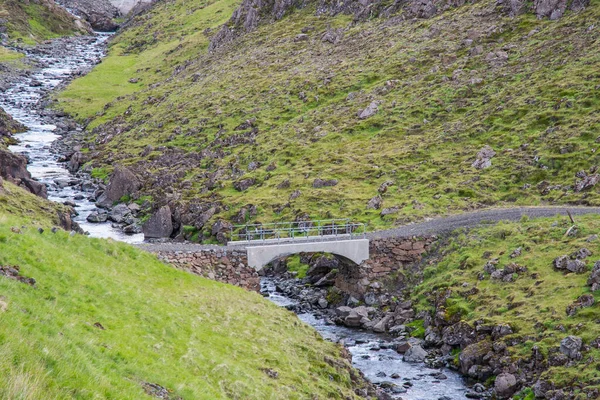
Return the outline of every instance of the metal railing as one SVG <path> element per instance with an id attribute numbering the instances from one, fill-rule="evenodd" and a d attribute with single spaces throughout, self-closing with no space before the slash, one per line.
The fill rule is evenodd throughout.
<path id="1" fill-rule="evenodd" d="M 237 225 L 232 227 L 230 231 L 230 242 L 263 242 L 317 239 L 326 240 L 334 240 L 345 239 L 355 237 L 366 237 L 366 224 L 353 222 L 348 219 L 331 219 L 327 220 L 305 221 L 275 223 L 255 224 Z"/>

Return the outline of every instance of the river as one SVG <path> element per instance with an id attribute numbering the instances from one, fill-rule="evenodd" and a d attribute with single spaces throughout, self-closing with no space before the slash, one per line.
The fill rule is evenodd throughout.
<path id="1" fill-rule="evenodd" d="M 393 398 L 407 400 L 458 400 L 467 399 L 466 395 L 469 391 L 465 384 L 463 379 L 457 372 L 446 369 L 431 369 L 421 363 L 410 363 L 402 361 L 402 355 L 392 349 L 393 338 L 386 335 L 330 324 L 310 313 L 297 314 L 301 320 L 312 326 L 327 340 L 343 343 L 352 355 L 353 366 L 363 372 L 366 378 L 376 385 L 387 388 L 386 392 Z M 281 294 L 276 291 L 276 286 L 272 278 L 264 277 L 261 281 L 261 292 L 277 305 L 284 307 L 296 304 L 296 301 Z"/>
<path id="2" fill-rule="evenodd" d="M 99 34 L 92 37 L 59 39 L 26 52 L 27 57 L 39 65 L 32 74 L 22 74 L 0 98 L 0 107 L 28 128 L 27 132 L 15 135 L 19 143 L 9 148 L 12 152 L 25 154 L 29 160 L 28 169 L 33 177 L 47 186 L 49 199 L 57 202 L 74 204 L 78 215 L 73 219 L 93 237 L 109 238 L 130 243 L 143 242 L 143 234 L 127 235 L 109 223 L 88 223 L 86 217 L 97 208 L 91 199 L 95 187 L 89 184 L 90 177 L 81 173 L 71 174 L 64 163 L 59 162 L 60 156 L 53 145 L 65 131 L 59 127 L 63 122 L 58 120 L 55 113 L 47 111 L 41 104 L 47 94 L 72 77 L 90 70 L 104 56 L 108 34 Z M 394 398 L 408 400 L 462 400 L 468 390 L 460 376 L 451 370 L 428 369 L 425 365 L 402 362 L 402 356 L 389 347 L 390 337 L 329 324 L 311 314 L 299 314 L 299 318 L 314 327 L 326 339 L 338 342 L 342 341 L 353 356 L 353 363 L 369 380 L 377 385 L 387 386 L 389 394 Z M 291 305 L 294 301 L 277 294 L 269 279 L 263 281 L 263 289 L 272 301 L 281 306 Z M 75 131 L 81 131 L 81 127 L 75 127 Z"/>
<path id="3" fill-rule="evenodd" d="M 53 120 L 54 114 L 41 107 L 40 103 L 48 93 L 73 76 L 87 72 L 103 58 L 109 34 L 100 33 L 94 36 L 59 39 L 52 42 L 41 45 L 34 49 L 24 51 L 28 59 L 39 65 L 29 74 L 21 74 L 18 79 L 13 79 L 13 85 L 0 96 L 0 106 L 15 119 L 27 127 L 28 131 L 14 136 L 20 143 L 9 147 L 12 152 L 24 154 L 29 160 L 28 169 L 34 178 L 47 186 L 49 199 L 58 202 L 75 204 L 75 209 L 78 214 L 73 220 L 93 237 L 110 238 L 130 243 L 138 243 L 143 241 L 143 234 L 126 235 L 118 227 L 112 227 L 111 223 L 89 223 L 86 219 L 91 212 L 97 209 L 91 198 L 95 187 L 89 184 L 90 178 L 83 173 L 71 174 L 64 163 L 59 162 L 60 154 L 53 149 L 53 144 L 64 132 L 56 126 L 62 122 Z M 81 132 L 80 126 L 74 129 Z"/>

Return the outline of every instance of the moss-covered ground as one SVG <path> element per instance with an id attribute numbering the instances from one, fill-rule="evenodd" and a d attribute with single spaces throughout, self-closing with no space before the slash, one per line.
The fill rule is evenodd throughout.
<path id="1" fill-rule="evenodd" d="M 600 5 L 596 1 L 579 14 L 569 13 L 558 21 L 539 20 L 529 13 L 510 19 L 492 0 L 486 0 L 449 10 L 429 20 L 393 21 L 381 18 L 354 24 L 349 16 L 317 16 L 311 4 L 279 21 L 266 24 L 212 54 L 207 50 L 209 39 L 238 4 L 230 0 L 193 2 L 177 0 L 156 5 L 152 11 L 137 18 L 113 40 L 108 58 L 89 75 L 73 82 L 59 97 L 60 106 L 78 118 L 89 121 L 90 142 L 94 144 L 93 165 L 110 167 L 116 162 L 133 166 L 146 176 L 144 192 L 163 203 L 175 193 L 179 202 L 217 203 L 221 206 L 214 218 L 229 218 L 248 202 L 258 206 L 257 220 L 291 220 L 304 212 L 315 218 L 346 217 L 369 222 L 371 230 L 432 216 L 495 205 L 576 203 L 597 205 L 600 201 L 597 189 L 574 193 L 575 173 L 598 164 L 600 57 L 598 50 Z M 399 211 L 382 218 L 379 210 L 366 209 L 368 200 L 377 195 L 380 184 L 393 181 L 383 196 L 383 208 L 397 206 Z M 483 145 L 489 145 L 497 152 L 489 169 L 477 170 L 470 165 Z M 327 27 L 343 29 L 343 37 L 336 45 L 320 40 Z M 380 101 L 378 114 L 362 121 L 356 114 L 373 101 Z M 243 193 L 232 188 L 233 181 L 254 177 L 256 184 Z M 339 180 L 336 187 L 313 188 L 315 178 Z M 489 59 L 495 52 L 506 52 L 507 62 Z M 252 118 L 256 131 L 250 127 L 234 129 Z M 304 27 L 309 40 L 294 40 Z M 288 199 L 295 190 L 302 192 L 296 199 Z M 260 166 L 249 172 L 251 161 Z M 277 188 L 286 179 L 290 185 Z"/>
<path id="2" fill-rule="evenodd" d="M 424 271 L 423 281 L 411 294 L 421 310 L 433 310 L 436 296 L 449 292 L 449 296 L 444 305 L 447 319 L 462 320 L 472 324 L 477 320 L 492 324 L 509 324 L 515 333 L 504 338 L 513 361 L 531 357 L 534 345 L 548 362 L 549 349 L 558 347 L 562 338 L 571 335 L 580 336 L 586 345 L 600 336 L 600 310 L 596 303 L 592 307 L 579 309 L 574 316 L 568 316 L 566 311 L 568 306 L 576 302 L 579 296 L 592 293 L 597 303 L 600 298 L 600 293 L 591 291 L 587 281 L 594 263 L 600 259 L 600 249 L 599 245 L 600 221 L 597 216 L 576 217 L 576 229 L 571 229 L 571 235 L 566 234 L 573 225 L 567 217 L 560 217 L 499 224 L 453 235 L 435 251 L 436 257 L 429 260 L 429 265 Z M 540 378 L 554 382 L 556 387 L 571 388 L 575 387 L 600 388 L 600 350 L 592 345 L 581 361 L 564 366 L 549 367 Z M 583 274 L 565 273 L 554 268 L 552 263 L 556 257 L 572 254 L 585 247 L 593 253 L 585 261 L 588 267 Z M 512 264 L 527 268 L 526 272 L 515 273 L 513 282 L 492 279 L 489 273 L 484 273 L 484 265 L 494 259 L 498 262 L 495 268 L 500 269 Z M 521 256 L 511 257 L 515 249 L 521 249 Z"/>

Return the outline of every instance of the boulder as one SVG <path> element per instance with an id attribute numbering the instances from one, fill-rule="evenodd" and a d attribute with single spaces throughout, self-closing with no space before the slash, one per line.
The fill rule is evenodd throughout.
<path id="1" fill-rule="evenodd" d="M 459 359 L 460 369 L 461 373 L 466 375 L 471 367 L 482 363 L 486 355 L 492 351 L 492 342 L 485 340 L 479 342 L 468 345 L 459 355 Z"/>
<path id="2" fill-rule="evenodd" d="M 362 119 L 366 119 L 373 116 L 374 115 L 378 112 L 378 106 L 379 106 L 381 102 L 379 101 L 372 101 L 366 108 L 358 112 L 358 118 L 362 120 Z"/>
<path id="3" fill-rule="evenodd" d="M 100 196 L 97 200 L 96 205 L 100 207 L 107 208 L 112 207 L 113 204 L 120 201 L 125 196 L 129 196 L 141 188 L 141 183 L 134 173 L 126 167 L 117 166 L 110 177 L 106 190 Z"/>
<path id="4" fill-rule="evenodd" d="M 558 19 L 562 17 L 567 7 L 567 0 L 534 0 L 534 9 L 536 14 L 538 18 L 542 18 L 546 17 L 552 20 Z"/>
<path id="5" fill-rule="evenodd" d="M 381 208 L 383 203 L 383 200 L 381 196 L 379 195 L 377 195 L 369 200 L 367 204 L 367 209 L 375 209 L 377 210 Z"/>
<path id="6" fill-rule="evenodd" d="M 329 187 L 335 186 L 339 183 L 336 179 L 334 179 L 325 180 L 318 178 L 313 181 L 312 187 L 316 188 Z"/>
<path id="7" fill-rule="evenodd" d="M 227 242 L 227 235 L 232 229 L 233 225 L 225 220 L 220 219 L 214 223 L 211 230 L 211 234 L 216 237 L 219 242 L 223 244 Z"/>
<path id="8" fill-rule="evenodd" d="M 579 181 L 577 181 L 574 188 L 575 192 L 579 192 L 591 189 L 592 188 L 600 181 L 600 175 L 598 174 L 593 174 L 591 175 L 587 175 L 582 179 Z"/>
<path id="9" fill-rule="evenodd" d="M 170 207 L 166 205 L 157 210 L 150 218 L 150 219 L 143 224 L 142 229 L 145 238 L 166 238 L 170 237 L 173 231 L 173 226 L 171 216 L 171 212 Z"/>
<path id="10" fill-rule="evenodd" d="M 506 399 L 510 397 L 517 391 L 518 387 L 517 380 L 515 376 L 509 373 L 502 373 L 497 376 L 494 384 L 494 388 L 496 395 L 499 399 Z"/>
<path id="11" fill-rule="evenodd" d="M 234 188 L 238 191 L 245 191 L 256 183 L 256 180 L 253 178 L 247 178 L 234 182 L 233 184 Z"/>
<path id="12" fill-rule="evenodd" d="M 595 263 L 589 278 L 588 279 L 587 284 L 591 286 L 591 290 L 594 291 L 600 290 L 600 261 L 598 261 Z"/>
<path id="13" fill-rule="evenodd" d="M 567 336 L 561 341 L 560 346 L 560 352 L 566 356 L 571 359 L 580 359 L 581 355 L 580 351 L 582 346 L 582 338 L 575 336 Z"/>
<path id="14" fill-rule="evenodd" d="M 108 215 L 108 219 L 114 222 L 118 223 L 122 223 L 126 218 L 128 216 L 131 214 L 131 210 L 129 208 L 126 204 L 119 204 L 113 208 L 109 213 Z"/>
<path id="15" fill-rule="evenodd" d="M 472 167 L 479 169 L 483 169 L 488 168 L 492 165 L 490 160 L 497 154 L 490 146 L 486 145 L 479 151 L 476 157 L 476 160 L 472 163 Z"/>
<path id="16" fill-rule="evenodd" d="M 108 218 L 108 214 L 106 211 L 102 210 L 96 210 L 98 211 L 93 211 L 87 216 L 86 220 L 91 223 L 99 223 L 106 222 Z"/>
<path id="17" fill-rule="evenodd" d="M 424 362 L 428 354 L 420 345 L 416 345 L 411 347 L 405 352 L 403 357 L 403 361 L 415 363 L 416 362 Z"/>

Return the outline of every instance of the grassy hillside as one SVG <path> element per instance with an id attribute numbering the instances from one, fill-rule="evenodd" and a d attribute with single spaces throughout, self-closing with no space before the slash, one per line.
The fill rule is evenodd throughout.
<path id="1" fill-rule="evenodd" d="M 7 20 L 6 29 L 9 39 L 27 44 L 34 44 L 39 41 L 72 34 L 77 33 L 81 33 L 85 31 L 84 25 L 76 20 L 72 15 L 52 1 L 48 0 L 34 1 L 0 0 L 0 19 Z"/>
<path id="2" fill-rule="evenodd" d="M 91 150 L 87 156 L 95 167 L 109 170 L 116 162 L 131 166 L 145 182 L 141 195 L 150 195 L 157 205 L 169 202 L 186 225 L 212 206 L 217 211 L 213 218 L 233 218 L 247 203 L 257 205 L 257 221 L 291 220 L 305 213 L 313 217 L 348 217 L 369 222 L 371 230 L 432 216 L 495 205 L 526 204 L 600 204 L 598 188 L 574 191 L 578 170 L 592 175 L 598 162 L 597 138 L 600 125 L 598 88 L 600 75 L 599 31 L 600 3 L 594 2 L 581 13 L 568 12 L 560 21 L 540 20 L 528 13 L 511 18 L 492 0 L 452 8 L 432 18 L 407 20 L 376 18 L 356 23 L 348 15 L 316 15 L 314 2 L 276 22 L 264 24 L 214 52 L 208 52 L 209 38 L 228 20 L 237 1 L 175 1 L 158 3 L 151 12 L 139 17 L 113 41 L 109 57 L 89 75 L 76 81 L 59 96 L 60 106 L 82 120 L 87 120 Z M 487 170 L 471 167 L 484 145 L 489 145 L 496 153 Z M 366 207 L 383 183 L 390 181 L 379 210 Z M 373 103 L 379 111 L 365 120 L 357 115 Z M 338 180 L 336 186 L 314 187 L 315 179 Z M 234 189 L 234 183 L 247 179 L 250 186 L 245 192 Z M 380 216 L 382 208 L 393 208 L 388 216 Z"/>
<path id="3" fill-rule="evenodd" d="M 70 234 L 64 231 L 39 233 L 33 224 L 14 218 L 13 210 L 4 208 L 0 212 L 0 266 L 19 266 L 21 275 L 36 280 L 35 287 L 0 275 L 0 397 L 14 399 L 104 398 L 125 399 L 154 398 L 164 387 L 170 399 L 213 399 L 226 398 L 255 399 L 354 398 L 348 362 L 340 360 L 340 348 L 319 338 L 313 329 L 300 322 L 295 316 L 263 299 L 260 295 L 204 279 L 163 265 L 152 256 L 127 245 Z M 13 232 L 10 227 L 18 227 L 20 233 Z"/>
<path id="4" fill-rule="evenodd" d="M 600 352 L 598 343 L 600 312 L 597 304 L 577 309 L 573 315 L 567 314 L 567 309 L 583 295 L 592 295 L 596 302 L 600 299 L 600 291 L 592 292 L 588 279 L 595 262 L 600 259 L 597 236 L 600 231 L 600 222 L 596 216 L 576 217 L 576 229 L 568 230 L 573 224 L 565 217 L 530 221 L 525 219 L 518 223 L 502 223 L 492 227 L 482 228 L 454 235 L 436 251 L 437 255 L 429 260 L 422 283 L 410 293 L 417 304 L 417 309 L 431 311 L 441 327 L 463 321 L 473 326 L 491 326 L 508 323 L 514 333 L 497 340 L 507 345 L 508 359 L 498 355 L 493 359 L 508 364 L 523 365 L 522 371 L 540 370 L 540 379 L 554 383 L 556 389 L 562 388 L 576 392 L 600 389 Z M 561 340 L 569 335 L 580 336 L 586 346 L 582 359 L 565 364 L 557 361 L 558 350 Z M 552 264 L 556 258 L 565 255 L 569 256 L 588 248 L 592 254 L 581 260 L 587 265 L 581 273 L 557 270 Z M 515 269 L 508 279 L 493 277 L 483 269 L 490 263 L 498 270 Z M 520 248 L 519 256 L 514 252 Z M 537 361 L 536 354 L 542 355 Z M 538 379 L 529 377 L 534 382 Z"/>

